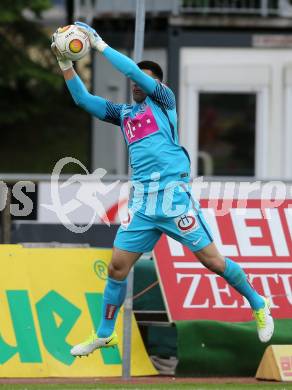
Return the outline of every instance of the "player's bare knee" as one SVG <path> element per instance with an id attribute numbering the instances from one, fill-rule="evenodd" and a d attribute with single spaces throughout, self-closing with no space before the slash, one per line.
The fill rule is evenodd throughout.
<path id="1" fill-rule="evenodd" d="M 208 259 L 208 263 L 207 267 L 213 272 L 218 274 L 222 274 L 223 273 L 225 268 L 225 263 L 223 258 L 222 260 L 222 257 L 215 256 L 217 257 L 212 257 Z"/>
<path id="2" fill-rule="evenodd" d="M 225 262 L 224 257 L 219 254 L 214 255 L 208 254 L 199 254 L 201 255 L 197 256 L 201 263 L 207 268 L 211 271 L 218 274 L 222 274 L 224 272 L 225 268 Z"/>
<path id="3" fill-rule="evenodd" d="M 211 263 L 212 271 L 218 274 L 222 274 L 224 272 L 225 268 L 225 262 L 224 258 L 220 255 L 221 256 L 217 256 L 211 259 Z"/>
<path id="4" fill-rule="evenodd" d="M 128 273 L 128 267 L 122 264 L 117 263 L 119 262 L 113 262 L 113 261 L 109 264 L 108 269 L 108 276 L 113 279 L 118 280 L 122 280 L 126 278 Z"/>

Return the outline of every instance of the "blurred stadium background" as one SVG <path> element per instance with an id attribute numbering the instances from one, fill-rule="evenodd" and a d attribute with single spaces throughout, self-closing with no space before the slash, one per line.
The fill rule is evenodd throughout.
<path id="1" fill-rule="evenodd" d="M 145 0 L 146 10 L 145 37 L 143 58 L 152 59 L 161 64 L 166 76 L 164 81 L 176 92 L 181 140 L 190 153 L 194 177 L 203 175 L 208 182 L 243 181 L 249 182 L 277 180 L 283 182 L 287 190 L 291 190 L 292 176 L 292 1 L 286 0 Z M 49 203 L 51 173 L 57 161 L 67 156 L 71 156 L 81 161 L 91 173 L 102 166 L 108 173 L 105 179 L 109 182 L 128 180 L 128 157 L 121 133 L 113 126 L 95 120 L 74 105 L 65 86 L 54 57 L 50 52 L 50 36 L 59 26 L 82 20 L 92 24 L 108 44 L 133 57 L 136 0 L 20 0 L 16 2 L 2 0 L 0 6 L 0 45 L 1 51 L 0 72 L 1 184 L 1 244 L 27 243 L 32 246 L 87 245 L 91 247 L 110 248 L 119 223 L 115 207 L 117 194 L 104 199 L 113 223 L 109 228 L 98 221 L 84 234 L 74 234 L 62 225 L 55 214 L 43 209 L 40 205 Z M 134 284 L 134 310 L 147 352 L 161 374 L 198 376 L 227 375 L 254 376 L 265 347 L 254 341 L 250 326 L 218 323 L 215 329 L 207 322 L 169 324 L 151 255 L 146 253 L 135 267 Z M 131 101 L 129 82 L 108 65 L 103 58 L 92 55 L 81 60 L 76 66 L 87 86 L 92 92 L 117 102 Z M 22 191 L 32 202 L 32 212 L 20 214 L 25 200 L 16 196 L 12 189 L 21 180 L 34 182 L 35 187 L 25 187 Z M 279 345 L 292 343 L 291 319 L 280 320 L 276 341 Z M 68 164 L 62 172 L 64 181 L 76 173 L 84 173 L 77 164 Z M 88 223 L 87 210 L 81 208 L 72 218 L 73 222 L 80 225 Z M 10 204 L 19 206 L 19 216 L 10 215 Z M 66 201 L 77 193 L 75 186 L 71 192 L 62 195 Z M 291 228 L 286 247 L 291 252 Z M 230 339 L 223 347 L 219 341 L 226 337 Z M 238 348 L 242 348 L 242 360 L 238 361 Z M 191 344 L 182 341 L 191 334 Z M 288 289 L 292 290 L 291 279 L 287 278 Z"/>

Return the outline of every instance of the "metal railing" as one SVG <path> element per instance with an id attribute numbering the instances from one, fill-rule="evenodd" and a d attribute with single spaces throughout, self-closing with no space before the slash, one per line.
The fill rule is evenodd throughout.
<path id="1" fill-rule="evenodd" d="M 221 14 L 228 15 L 226 14 L 241 15 L 252 15 L 266 17 L 266 16 L 277 15 L 279 14 L 280 4 L 278 4 L 282 1 L 272 0 L 225 0 L 221 1 L 217 0 L 183 0 L 180 8 L 180 12 L 185 13 L 215 14 Z"/>
<path id="2" fill-rule="evenodd" d="M 135 15 L 136 4 L 136 0 L 74 0 L 74 7 L 75 13 L 74 17 L 89 19 L 95 17 L 99 17 L 102 15 L 110 16 L 109 15 L 131 14 Z M 168 13 L 174 15 L 178 14 L 180 5 L 181 5 L 181 0 L 147 0 L 145 3 L 146 12 L 155 13 L 155 14 L 164 13 Z"/>
<path id="3" fill-rule="evenodd" d="M 155 14 L 166 13 L 170 15 L 201 14 L 199 15 L 237 15 L 242 16 L 246 15 L 251 16 L 266 17 L 270 16 L 279 17 L 292 17 L 292 0 L 167 0 L 147 0 L 145 4 L 147 12 Z M 119 0 L 74 0 L 75 17 L 88 18 L 98 17 L 104 15 L 134 14 L 135 10 L 136 0 L 123 0 L 123 6 Z"/>

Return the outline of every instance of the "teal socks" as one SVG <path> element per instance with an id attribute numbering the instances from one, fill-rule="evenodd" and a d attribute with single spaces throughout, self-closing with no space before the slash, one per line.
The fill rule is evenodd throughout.
<path id="1" fill-rule="evenodd" d="M 225 258 L 225 269 L 222 275 L 221 275 L 231 286 L 248 300 L 253 310 L 257 310 L 264 307 L 264 301 L 263 299 L 250 284 L 245 273 L 239 265 L 235 262 L 228 258 Z"/>
<path id="2" fill-rule="evenodd" d="M 99 328 L 97 332 L 98 337 L 104 338 L 109 336 L 113 333 L 118 313 L 120 308 L 125 300 L 127 288 L 127 279 L 120 281 L 108 277 L 107 283 L 105 288 L 103 297 L 102 318 Z"/>

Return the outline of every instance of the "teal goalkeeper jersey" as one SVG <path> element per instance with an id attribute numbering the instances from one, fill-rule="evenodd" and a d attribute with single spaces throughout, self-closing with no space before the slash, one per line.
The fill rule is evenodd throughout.
<path id="1" fill-rule="evenodd" d="M 151 192 L 151 182 L 159 183 L 159 191 L 167 186 L 176 185 L 181 182 L 189 183 L 190 177 L 190 163 L 188 155 L 184 148 L 178 142 L 176 103 L 174 95 L 170 88 L 146 74 L 129 58 L 108 46 L 103 53 L 113 66 L 128 77 L 147 93 L 146 99 L 141 104 L 117 104 L 103 98 L 90 94 L 79 77 L 77 75 L 66 83 L 74 100 L 77 104 L 96 117 L 102 120 L 116 125 L 120 127 L 129 151 L 129 160 L 132 170 L 131 180 L 136 188 L 144 193 Z M 157 190 L 157 184 L 154 189 Z"/>

